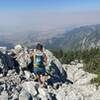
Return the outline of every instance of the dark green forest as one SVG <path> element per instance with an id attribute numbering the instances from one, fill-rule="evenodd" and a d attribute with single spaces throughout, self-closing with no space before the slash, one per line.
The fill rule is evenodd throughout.
<path id="1" fill-rule="evenodd" d="M 92 48 L 88 50 L 76 51 L 66 51 L 66 52 L 61 49 L 57 50 L 52 50 L 52 51 L 56 57 L 60 60 L 62 64 L 70 64 L 71 60 L 72 61 L 78 60 L 79 63 L 82 59 L 84 66 L 84 70 L 88 72 L 93 73 L 98 75 L 98 77 L 90 81 L 93 83 L 98 83 L 96 84 L 100 85 L 100 49 L 96 48 Z"/>

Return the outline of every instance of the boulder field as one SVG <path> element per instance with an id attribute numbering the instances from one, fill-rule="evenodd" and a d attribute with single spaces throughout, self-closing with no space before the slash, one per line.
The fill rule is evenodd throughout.
<path id="1" fill-rule="evenodd" d="M 73 63 L 68 65 L 66 64 L 61 64 L 59 60 L 54 56 L 53 55 L 50 51 L 46 50 L 45 51 L 49 59 L 48 58 L 48 63 L 49 61 L 50 65 L 46 67 L 50 75 L 49 74 L 48 79 L 46 82 L 47 87 L 45 88 L 40 88 L 38 82 L 34 81 L 34 78 L 32 77 L 32 73 L 26 70 L 24 75 L 20 74 L 17 74 L 13 68 L 13 70 L 9 70 L 6 77 L 3 77 L 1 73 L 0 76 L 0 100 L 100 100 L 100 87 L 97 88 L 95 84 L 91 84 L 90 82 L 93 78 L 97 77 L 97 75 L 86 72 L 83 69 L 83 64 L 81 63 Z M 0 66 L 2 65 L 1 63 Z"/>

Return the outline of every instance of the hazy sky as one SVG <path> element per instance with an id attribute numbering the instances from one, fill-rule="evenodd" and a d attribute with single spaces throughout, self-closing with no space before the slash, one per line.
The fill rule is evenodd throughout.
<path id="1" fill-rule="evenodd" d="M 3 33 L 3 32 L 10 33 L 20 32 L 35 31 L 44 31 L 56 28 L 74 25 L 78 25 L 93 24 L 99 24 L 100 22 L 100 0 L 0 0 L 0 32 Z"/>

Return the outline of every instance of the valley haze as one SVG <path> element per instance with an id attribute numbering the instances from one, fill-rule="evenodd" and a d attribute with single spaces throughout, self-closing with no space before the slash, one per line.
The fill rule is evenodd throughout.
<path id="1" fill-rule="evenodd" d="M 13 43 L 14 45 L 19 43 L 24 44 L 32 45 L 33 42 L 33 44 L 36 42 L 41 42 L 45 44 L 45 41 L 49 41 L 51 43 L 54 38 L 58 38 L 61 37 L 61 39 L 66 32 L 67 35 L 67 32 L 72 30 L 75 28 L 79 28 L 80 26 L 93 25 L 100 24 L 100 7 L 99 5 L 100 1 L 98 0 L 62 0 L 64 1 L 56 0 L 39 0 L 35 1 L 31 0 L 27 1 L 28 0 L 15 0 L 17 1 L 11 0 L 4 0 L 0 2 L 0 44 Z"/>

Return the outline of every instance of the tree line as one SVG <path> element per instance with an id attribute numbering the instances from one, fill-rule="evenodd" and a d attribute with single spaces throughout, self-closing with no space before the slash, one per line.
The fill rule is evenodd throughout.
<path id="1" fill-rule="evenodd" d="M 84 66 L 84 70 L 88 72 L 93 73 L 98 75 L 98 77 L 90 81 L 93 83 L 98 83 L 99 86 L 100 84 L 100 49 L 98 48 L 92 48 L 90 49 L 85 50 L 73 51 L 65 51 L 61 49 L 57 50 L 51 50 L 56 57 L 62 62 L 60 63 L 66 64 L 70 64 L 71 61 L 75 61 L 77 59 L 79 63 L 82 59 Z"/>

